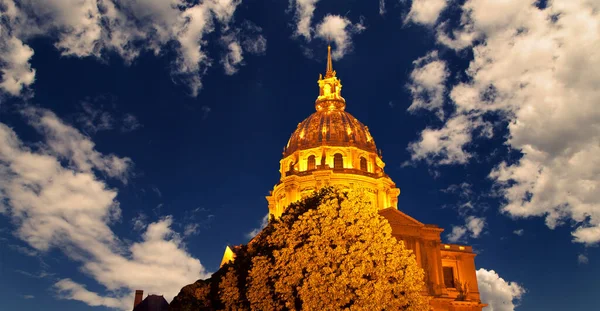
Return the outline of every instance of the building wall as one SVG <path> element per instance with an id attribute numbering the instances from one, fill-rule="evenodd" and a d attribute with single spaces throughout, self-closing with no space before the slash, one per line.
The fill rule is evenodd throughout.
<path id="1" fill-rule="evenodd" d="M 475 271 L 474 254 L 470 246 L 441 243 L 440 233 L 444 230 L 435 226 L 422 224 L 398 211 L 385 211 L 382 215 L 388 219 L 392 228 L 392 233 L 398 240 L 403 241 L 406 247 L 414 252 L 418 266 L 424 269 L 425 275 L 424 280 L 426 289 L 424 293 L 432 298 L 431 302 L 432 310 L 437 311 L 481 311 L 485 304 L 481 303 Z M 464 301 L 457 301 L 459 290 L 455 287 L 447 287 L 444 278 L 443 267 L 452 268 L 456 287 L 466 283 L 468 291 Z M 404 221 L 401 217 L 407 217 Z"/>
<path id="2" fill-rule="evenodd" d="M 431 297 L 431 311 L 481 311 L 485 304 L 481 304 L 475 271 L 474 254 L 469 246 L 442 243 L 440 236 L 444 230 L 434 225 L 426 225 L 399 211 L 397 205 L 400 191 L 395 184 L 383 171 L 384 164 L 380 156 L 373 152 L 368 152 L 355 147 L 345 146 L 334 147 L 330 146 L 321 146 L 311 149 L 299 150 L 280 160 L 280 180 L 267 197 L 270 214 L 278 219 L 288 205 L 299 200 L 320 188 L 331 185 L 339 185 L 347 189 L 363 188 L 370 194 L 372 203 L 380 210 L 380 214 L 388 220 L 392 228 L 392 234 L 399 240 L 403 241 L 408 249 L 413 250 L 418 264 L 425 272 L 425 283 L 424 294 Z M 444 278 L 444 267 L 451 268 L 455 282 L 454 287 L 446 285 Z M 343 169 L 334 169 L 334 156 L 337 152 L 343 156 Z M 463 284 L 468 292 L 463 299 L 459 299 L 459 290 L 455 288 Z M 311 155 L 315 157 L 315 169 L 308 170 L 308 159 Z M 360 170 L 360 157 L 367 159 L 367 170 Z"/>
<path id="3" fill-rule="evenodd" d="M 383 173 L 384 162 L 375 154 L 353 147 L 333 147 L 323 146 L 306 150 L 298 151 L 280 161 L 280 167 L 281 177 L 280 181 L 266 198 L 269 203 L 270 214 L 276 217 L 280 216 L 288 205 L 299 200 L 320 188 L 327 186 L 340 185 L 347 189 L 364 188 L 370 195 L 371 202 L 379 209 L 391 207 L 397 208 L 397 198 L 400 192 L 391 179 Z M 334 169 L 334 155 L 340 153 L 343 157 L 343 169 Z M 315 156 L 317 169 L 308 171 L 308 160 L 309 156 Z M 361 156 L 367 160 L 367 170 L 360 170 L 360 162 Z"/>

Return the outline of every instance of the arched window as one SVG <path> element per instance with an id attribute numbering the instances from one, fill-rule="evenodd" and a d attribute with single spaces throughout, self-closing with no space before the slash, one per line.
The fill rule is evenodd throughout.
<path id="1" fill-rule="evenodd" d="M 294 171 L 294 162 L 290 162 L 289 165 L 289 170 L 287 171 L 292 172 Z"/>
<path id="2" fill-rule="evenodd" d="M 360 157 L 360 170 L 364 171 L 368 171 L 368 167 L 366 158 L 362 157 Z"/>
<path id="3" fill-rule="evenodd" d="M 316 157 L 313 155 L 312 155 L 308 157 L 308 165 L 307 170 L 314 170 L 316 167 Z"/>
<path id="4" fill-rule="evenodd" d="M 334 169 L 342 169 L 343 167 L 343 158 L 342 154 L 338 153 L 337 152 L 334 156 Z"/>

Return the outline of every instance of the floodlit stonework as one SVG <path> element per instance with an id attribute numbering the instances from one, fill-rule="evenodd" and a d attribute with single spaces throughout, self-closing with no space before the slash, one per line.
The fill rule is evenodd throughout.
<path id="1" fill-rule="evenodd" d="M 370 200 L 390 223 L 393 235 L 414 252 L 418 265 L 425 270 L 425 285 L 424 294 L 431 297 L 431 311 L 471 311 L 480 310 L 487 305 L 481 303 L 479 294 L 474 260 L 475 254 L 470 246 L 442 243 L 441 238 L 442 229 L 435 225 L 424 224 L 398 210 L 398 197 L 401 191 L 384 171 L 385 165 L 368 128 L 347 112 L 345 99 L 341 95 L 342 84 L 333 68 L 331 58 L 331 49 L 328 47 L 328 60 L 325 76 L 320 76 L 318 81 L 319 93 L 315 104 L 316 112 L 299 124 L 286 145 L 280 165 L 280 180 L 266 198 L 270 214 L 276 218 L 280 217 L 288 205 L 322 187 L 330 185 L 340 186 L 346 189 L 361 188 L 366 189 L 370 195 Z M 227 262 L 233 259 L 233 252 L 228 248 L 222 262 Z"/>

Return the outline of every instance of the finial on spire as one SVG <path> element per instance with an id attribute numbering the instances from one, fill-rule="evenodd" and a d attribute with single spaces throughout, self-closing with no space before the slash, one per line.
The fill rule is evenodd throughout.
<path id="1" fill-rule="evenodd" d="M 325 78 L 329 78 L 335 76 L 335 72 L 333 69 L 332 64 L 331 51 L 331 47 L 332 46 L 328 45 L 328 49 L 327 66 L 326 71 Z"/>

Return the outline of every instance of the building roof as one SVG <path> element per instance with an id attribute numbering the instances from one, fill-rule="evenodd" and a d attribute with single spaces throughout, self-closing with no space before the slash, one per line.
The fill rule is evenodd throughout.
<path id="1" fill-rule="evenodd" d="M 163 296 L 153 295 L 148 295 L 145 299 L 134 308 L 133 311 L 167 311 L 169 307 L 168 303 Z"/>
<path id="2" fill-rule="evenodd" d="M 368 128 L 349 113 L 342 110 L 328 110 L 326 111 L 317 111 L 300 123 L 292 135 L 286 148 L 284 154 L 287 156 L 298 150 L 308 149 L 324 145 L 329 146 L 347 146 L 356 147 L 371 152 L 376 152 L 376 147 L 374 141 L 369 132 Z"/>

